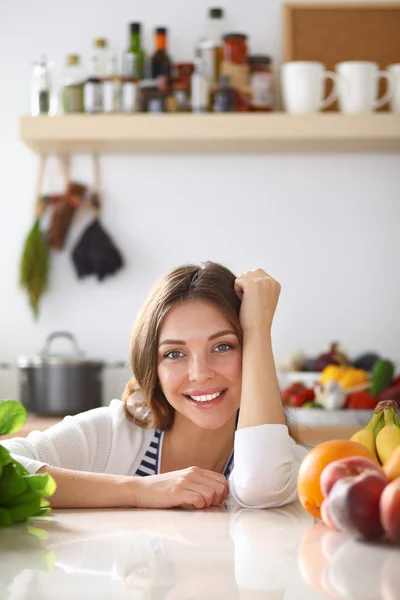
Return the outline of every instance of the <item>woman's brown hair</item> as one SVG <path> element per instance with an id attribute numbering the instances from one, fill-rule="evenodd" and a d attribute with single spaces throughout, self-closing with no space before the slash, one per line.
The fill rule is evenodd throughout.
<path id="1" fill-rule="evenodd" d="M 167 313 L 176 302 L 185 299 L 200 298 L 211 302 L 226 316 L 242 344 L 242 332 L 239 320 L 240 301 L 234 290 L 235 275 L 227 268 L 217 263 L 206 262 L 199 265 L 184 265 L 170 270 L 156 282 L 139 314 L 132 331 L 130 352 L 133 377 L 126 385 L 122 398 L 125 413 L 128 418 L 144 428 L 154 427 L 163 430 L 171 429 L 174 418 L 174 410 L 165 397 L 158 380 L 157 370 L 158 340 L 160 328 Z"/>

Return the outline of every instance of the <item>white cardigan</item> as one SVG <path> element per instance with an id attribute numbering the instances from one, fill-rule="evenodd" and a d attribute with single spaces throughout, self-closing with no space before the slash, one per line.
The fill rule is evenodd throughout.
<path id="1" fill-rule="evenodd" d="M 121 400 L 112 400 L 109 406 L 93 409 L 74 416 L 67 416 L 62 421 L 43 432 L 33 431 L 25 438 L 14 438 L 0 442 L 30 473 L 34 473 L 45 464 L 73 470 L 121 475 L 134 475 L 153 437 L 154 429 L 143 429 L 126 418 Z M 234 468 L 229 478 L 230 496 L 243 507 L 253 508 L 279 507 L 297 499 L 297 473 L 306 450 L 291 439 L 286 425 L 267 424 L 237 430 L 235 434 L 234 451 Z"/>

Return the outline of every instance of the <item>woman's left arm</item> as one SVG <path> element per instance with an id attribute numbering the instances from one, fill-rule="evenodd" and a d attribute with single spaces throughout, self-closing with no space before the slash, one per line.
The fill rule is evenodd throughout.
<path id="1" fill-rule="evenodd" d="M 280 284 L 261 269 L 257 269 L 239 276 L 235 283 L 235 290 L 242 302 L 240 312 L 240 320 L 243 332 L 243 349 L 242 388 L 240 410 L 235 442 L 235 466 L 230 479 L 232 497 L 242 505 L 257 508 L 281 506 L 297 498 L 296 486 L 298 469 L 306 451 L 291 439 L 285 421 L 285 417 L 272 349 L 271 334 L 272 323 L 280 293 Z"/>
<path id="2" fill-rule="evenodd" d="M 286 424 L 272 348 L 271 335 L 272 323 L 279 297 L 281 287 L 279 283 L 260 269 L 245 273 L 237 278 L 235 284 L 235 291 L 242 301 L 240 311 L 240 321 L 243 333 L 242 384 L 242 389 L 238 429 L 267 424 Z"/>

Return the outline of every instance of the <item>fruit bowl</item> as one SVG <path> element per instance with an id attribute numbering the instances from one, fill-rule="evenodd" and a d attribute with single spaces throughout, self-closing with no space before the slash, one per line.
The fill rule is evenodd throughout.
<path id="1" fill-rule="evenodd" d="M 315 408 L 299 408 L 285 407 L 285 413 L 289 424 L 296 425 L 296 424 L 314 427 L 357 426 L 364 427 L 370 421 L 373 410 L 364 410 L 360 409 L 356 410 L 346 409 L 331 410 Z"/>

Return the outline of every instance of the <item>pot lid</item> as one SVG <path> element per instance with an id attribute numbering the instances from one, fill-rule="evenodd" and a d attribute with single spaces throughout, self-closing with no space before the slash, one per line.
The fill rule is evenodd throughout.
<path id="1" fill-rule="evenodd" d="M 75 337 L 70 332 L 52 332 L 47 338 L 44 346 L 41 352 L 37 355 L 30 356 L 24 355 L 19 356 L 17 363 L 20 368 L 35 367 L 40 367 L 45 365 L 58 366 L 103 366 L 104 361 L 96 359 L 88 359 L 80 349 Z M 53 341 L 57 338 L 68 338 L 72 346 L 72 352 L 68 353 L 56 353 L 50 348 Z"/>

